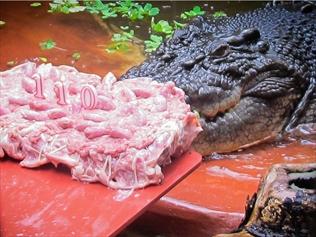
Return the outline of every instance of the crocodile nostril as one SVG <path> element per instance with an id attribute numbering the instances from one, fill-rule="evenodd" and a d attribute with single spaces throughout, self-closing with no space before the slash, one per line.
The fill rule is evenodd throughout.
<path id="1" fill-rule="evenodd" d="M 258 29 L 254 28 L 248 28 L 250 29 L 243 30 L 240 35 L 241 37 L 247 41 L 255 41 L 259 39 L 260 39 L 260 33 Z"/>

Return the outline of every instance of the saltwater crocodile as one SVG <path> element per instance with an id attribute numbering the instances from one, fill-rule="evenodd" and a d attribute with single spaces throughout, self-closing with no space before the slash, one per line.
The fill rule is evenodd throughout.
<path id="1" fill-rule="evenodd" d="M 172 37 L 166 41 L 140 65 L 130 69 L 121 79 L 126 79 L 132 77 L 151 77 L 160 82 L 174 81 L 176 85 L 184 90 L 193 109 L 199 113 L 204 132 L 200 134 L 195 143 L 196 149 L 206 156 L 212 152 L 228 152 L 259 142 L 288 130 L 299 124 L 316 122 L 316 10 L 314 5 L 287 4 L 279 6 L 266 6 L 265 8 L 223 19 L 215 20 L 199 17 L 187 25 L 184 29 L 176 30 Z"/>

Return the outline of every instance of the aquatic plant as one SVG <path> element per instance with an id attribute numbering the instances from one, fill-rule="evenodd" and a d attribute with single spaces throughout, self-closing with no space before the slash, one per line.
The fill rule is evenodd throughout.
<path id="1" fill-rule="evenodd" d="M 184 20 L 188 19 L 193 18 L 197 16 L 204 15 L 205 13 L 205 11 L 202 11 L 200 6 L 194 6 L 192 10 L 188 11 L 186 11 L 180 15 L 181 19 L 186 19 Z"/>
<path id="2" fill-rule="evenodd" d="M 41 62 L 46 63 L 48 62 L 48 59 L 45 57 L 38 57 L 38 58 Z"/>
<path id="3" fill-rule="evenodd" d="M 156 16 L 160 13 L 160 9 L 158 7 L 154 7 L 151 3 L 146 3 L 136 2 L 132 0 L 119 0 L 115 2 L 107 2 L 100 0 L 84 0 L 80 2 L 76 0 L 54 0 L 49 4 L 50 8 L 49 12 L 54 13 L 66 13 L 64 14 L 86 11 L 92 14 L 97 15 L 104 20 L 106 20 L 117 17 L 126 18 L 133 22 L 143 20 L 149 17 L 151 17 L 150 25 L 148 30 L 149 32 L 149 39 L 143 41 L 145 48 L 145 52 L 151 52 L 157 49 L 164 39 L 171 36 L 176 29 L 180 29 L 184 27 L 185 23 L 176 21 L 174 20 L 172 25 L 167 21 L 162 19 L 156 22 L 154 16 Z M 123 52 L 128 51 L 128 46 L 127 42 L 135 42 L 135 34 L 134 30 L 130 30 L 129 27 L 120 27 L 122 32 L 113 34 L 111 41 L 114 42 L 105 50 L 110 53 L 117 51 Z M 204 15 L 205 13 L 200 6 L 195 6 L 191 9 L 180 14 L 180 19 L 186 21 L 197 16 Z M 211 15 L 215 18 L 226 17 L 226 13 L 222 11 L 218 11 Z"/>
<path id="4" fill-rule="evenodd" d="M 168 21 L 162 20 L 161 20 L 156 23 L 155 22 L 154 18 L 152 18 L 151 23 L 151 27 L 152 31 L 159 33 L 160 33 L 164 34 L 168 36 L 172 34 L 174 32 L 174 28 L 170 25 Z"/>
<path id="5" fill-rule="evenodd" d="M 226 16 L 228 15 L 223 11 L 217 11 L 211 15 L 215 18 L 227 17 Z"/>
<path id="6" fill-rule="evenodd" d="M 42 4 L 39 2 L 34 2 L 30 4 L 30 6 L 36 8 L 36 7 L 40 7 Z"/>
<path id="7" fill-rule="evenodd" d="M 129 29 L 129 26 L 121 26 L 120 28 L 123 30 L 122 33 L 116 33 L 112 36 L 111 40 L 113 43 L 109 45 L 106 49 L 106 52 L 111 53 L 113 53 L 117 51 L 122 52 L 127 52 L 129 48 L 127 42 L 132 42 L 134 38 L 134 30 L 133 30 L 125 31 L 127 30 Z"/>
<path id="8" fill-rule="evenodd" d="M 52 39 L 48 39 L 48 40 L 40 42 L 39 45 L 42 50 L 49 50 L 55 47 L 56 45 L 56 44 Z"/>
<path id="9" fill-rule="evenodd" d="M 151 33 L 149 41 L 148 39 L 144 41 L 145 47 L 145 52 L 152 52 L 154 51 L 159 47 L 163 40 L 163 37 L 161 36 L 156 35 L 152 34 Z"/>
<path id="10" fill-rule="evenodd" d="M 85 10 L 85 7 L 80 5 L 79 1 L 75 0 L 53 0 L 53 2 L 48 4 L 50 5 L 50 9 L 48 12 L 55 13 L 62 13 L 66 14 L 73 13 L 81 12 Z"/>
<path id="11" fill-rule="evenodd" d="M 129 32 L 124 32 L 124 31 L 121 33 L 117 33 L 113 34 L 112 39 L 112 41 L 117 42 L 119 42 L 132 41 L 132 40 L 134 37 L 134 30 L 130 30 Z"/>
<path id="12" fill-rule="evenodd" d="M 74 61 L 78 61 L 79 60 L 81 56 L 80 52 L 75 52 L 72 54 L 72 58 Z"/>
<path id="13" fill-rule="evenodd" d="M 7 62 L 7 66 L 11 67 L 17 65 L 17 61 L 13 60 Z"/>

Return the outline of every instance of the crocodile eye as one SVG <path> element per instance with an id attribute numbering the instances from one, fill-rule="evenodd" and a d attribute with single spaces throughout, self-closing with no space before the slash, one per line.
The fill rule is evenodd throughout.
<path id="1" fill-rule="evenodd" d="M 221 44 L 219 45 L 211 51 L 210 55 L 215 56 L 226 56 L 228 52 L 229 48 L 230 47 L 226 44 Z"/>

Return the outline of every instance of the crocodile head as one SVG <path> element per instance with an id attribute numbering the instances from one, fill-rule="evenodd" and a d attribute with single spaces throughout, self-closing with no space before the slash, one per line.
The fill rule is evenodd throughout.
<path id="1" fill-rule="evenodd" d="M 302 95 L 306 85 L 302 79 L 303 68 L 298 69 L 284 60 L 277 50 L 284 50 L 285 45 L 280 41 L 280 45 L 276 46 L 265 40 L 258 28 L 249 28 L 234 30 L 225 29 L 199 18 L 185 28 L 174 33 L 173 37 L 162 44 L 159 49 L 146 60 L 142 65 L 132 68 L 122 78 L 148 76 L 159 82 L 174 81 L 177 86 L 184 90 L 187 96 L 187 101 L 195 111 L 199 112 L 201 124 L 204 130 L 195 141 L 194 147 L 205 156 L 213 152 L 230 152 L 259 142 L 276 135 L 287 125 Z"/>

